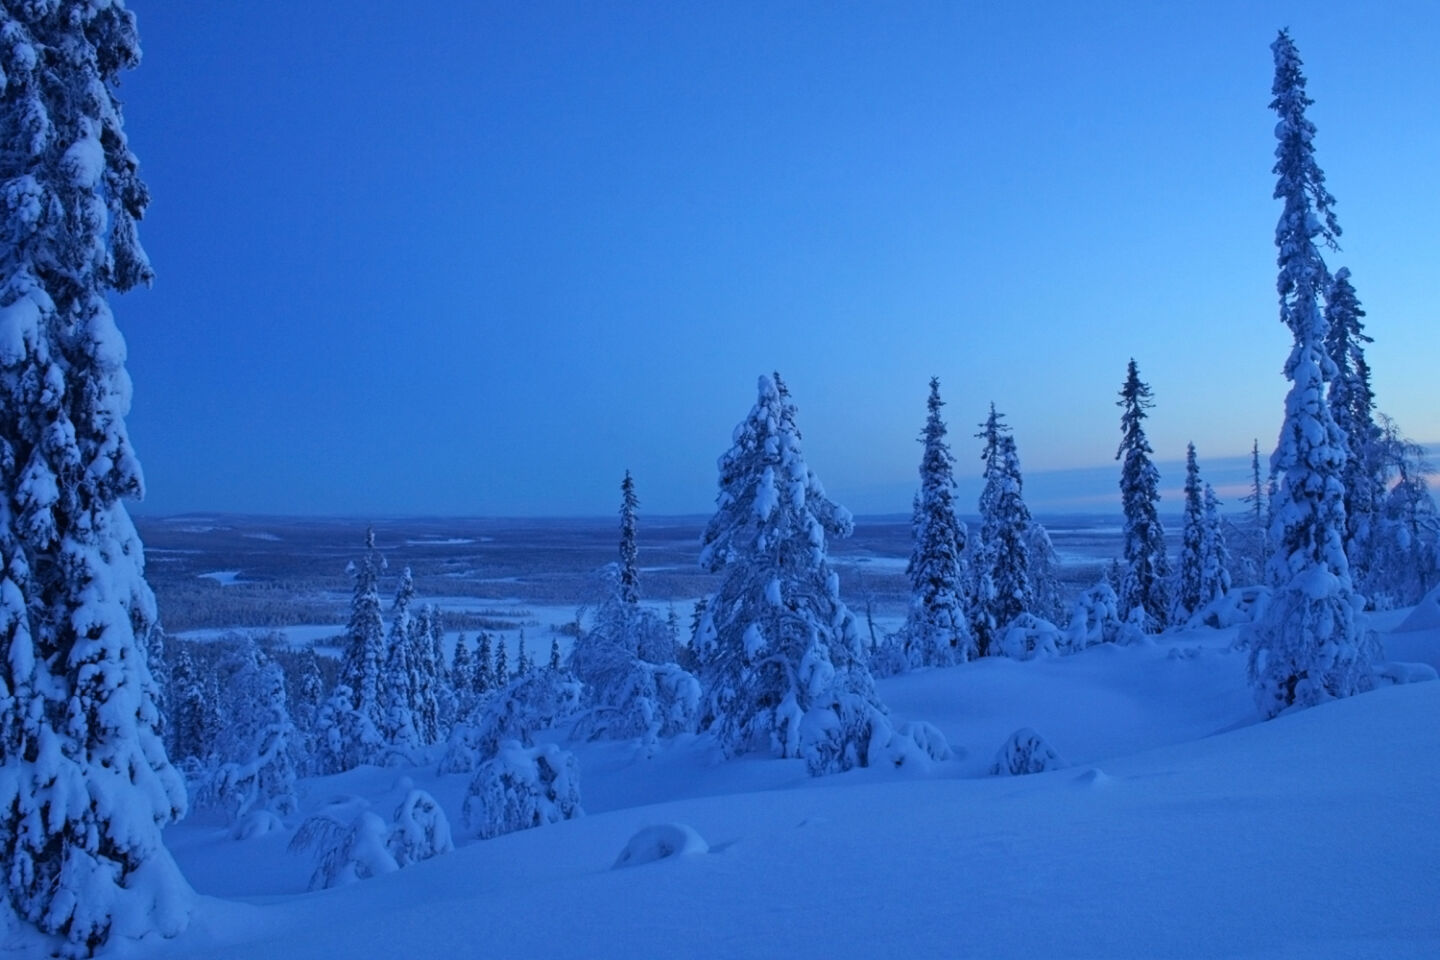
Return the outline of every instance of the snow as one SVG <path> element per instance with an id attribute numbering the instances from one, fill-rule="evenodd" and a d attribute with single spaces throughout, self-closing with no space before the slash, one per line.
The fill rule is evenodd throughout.
<path id="1" fill-rule="evenodd" d="M 222 570 L 203 573 L 196 575 L 200 578 L 210 579 L 223 586 L 233 586 L 240 582 L 238 578 L 241 571 L 237 569 L 233 570 Z"/>
<path id="2" fill-rule="evenodd" d="M 1440 708 L 1440 683 L 1385 689 L 1243 729 L 1147 750 L 1109 752 L 1093 737 L 1084 708 L 1071 708 L 1068 732 L 1079 756 L 1107 753 L 1104 765 L 1019 778 L 976 779 L 954 770 L 918 780 L 870 770 L 812 781 L 787 761 L 741 761 L 720 768 L 733 792 L 658 802 L 639 812 L 643 822 L 686 825 L 711 841 L 709 855 L 673 858 L 660 884 L 650 869 L 606 870 L 635 835 L 637 810 L 616 810 L 477 843 L 401 871 L 314 897 L 269 898 L 262 909 L 205 899 L 187 936 L 154 946 L 147 956 L 215 958 L 461 956 L 481 942 L 494 956 L 548 956 L 571 951 L 598 958 L 673 956 L 679 943 L 688 957 L 778 956 L 846 958 L 896 955 L 1012 957 L 1239 955 L 1308 957 L 1433 955 L 1440 942 L 1434 907 L 1440 889 L 1432 801 L 1440 783 L 1440 736 L 1432 719 Z M 911 675 L 939 698 L 979 664 Z M 695 758 L 680 750 L 656 763 L 630 764 L 621 775 L 664 778 L 667 760 L 686 766 Z M 1115 650 L 1119 674 L 1133 680 L 1149 648 Z M 1146 699 L 1151 720 L 1179 735 L 1159 696 Z M 1013 698 L 1036 693 L 1019 674 L 1001 684 Z M 771 789 L 745 790 L 757 767 L 769 775 Z M 1223 701 L 1208 711 L 1215 722 L 1238 719 Z M 1062 661 L 1002 664 L 1026 674 Z M 230 851 L 236 863 L 264 840 Z"/>
<path id="3" fill-rule="evenodd" d="M 313 863 L 284 853 L 284 832 L 237 841 L 214 823 L 186 822 L 167 830 L 167 842 L 203 897 L 187 935 L 135 947 L 137 957 L 241 959 L 468 955 L 479 942 L 493 956 L 546 956 L 575 951 L 596 958 L 672 957 L 681 943 L 686 957 L 1029 957 L 1237 955 L 1295 957 L 1432 957 L 1440 949 L 1435 798 L 1440 789 L 1440 682 L 1392 686 L 1260 723 L 1245 678 L 1246 652 L 1232 649 L 1239 630 L 1196 626 L 1133 647 L 1102 643 L 1071 655 L 1027 661 L 987 658 L 957 667 L 914 671 L 876 684 L 895 724 L 928 719 L 954 756 L 896 769 L 882 765 L 812 780 L 801 761 L 754 756 L 725 761 L 707 736 L 681 736 L 646 752 L 625 741 L 568 742 L 563 727 L 537 738 L 572 750 L 583 782 L 585 816 L 483 840 L 457 834 L 455 851 L 315 896 L 303 896 Z M 416 789 L 426 790 L 457 826 L 471 775 L 437 775 L 432 767 L 398 771 L 369 767 L 301 783 L 302 815 L 317 812 L 338 795 L 370 797 L 365 809 L 385 816 Z M 1024 726 L 1039 730 L 1071 767 L 1017 778 L 988 776 L 997 747 Z M 1440 656 L 1440 629 L 1387 633 L 1401 613 L 1372 618 L 1391 657 Z M 663 849 L 709 853 L 653 860 Z"/>
<path id="4" fill-rule="evenodd" d="M 643 828 L 632 836 L 614 863 L 614 868 L 632 867 L 674 857 L 708 853 L 710 849 L 708 844 L 693 827 L 682 824 L 663 824 Z"/>
<path id="5" fill-rule="evenodd" d="M 1395 632 L 1409 632 L 1423 630 L 1432 630 L 1440 628 L 1440 586 L 1437 586 L 1426 594 L 1416 606 L 1395 629 Z"/>

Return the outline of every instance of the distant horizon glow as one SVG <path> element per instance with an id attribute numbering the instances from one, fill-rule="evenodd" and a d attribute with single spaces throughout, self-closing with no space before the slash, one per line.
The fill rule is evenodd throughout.
<path id="1" fill-rule="evenodd" d="M 1270 41 L 1288 24 L 1305 61 L 1318 152 L 1344 233 L 1330 267 L 1349 266 L 1365 310 L 1378 403 L 1414 438 L 1440 437 L 1433 384 L 1440 357 L 1434 314 L 1440 288 L 1429 224 L 1440 220 L 1440 197 L 1425 188 L 1440 157 L 1440 7 L 1406 2 L 1358 18 L 1342 3 L 1217 3 L 1189 11 L 1111 3 L 975 10 L 934 2 L 823 10 L 752 3 L 636 7 L 359 0 L 344 13 L 265 0 L 238 5 L 131 2 L 146 57 L 123 81 L 127 133 L 154 199 L 139 231 L 157 270 L 156 286 L 113 299 L 136 391 L 128 424 L 149 484 L 137 514 L 227 513 L 311 516 L 602 516 L 614 511 L 624 470 L 634 471 L 644 509 L 656 516 L 704 514 L 714 504 L 715 463 L 754 400 L 755 377 L 778 368 L 793 390 L 808 461 L 834 498 L 858 514 L 907 513 L 915 486 L 927 380 L 939 375 L 963 503 L 980 482 L 976 426 L 993 400 L 1015 430 L 1033 513 L 1118 511 L 1118 390 L 1131 355 L 1157 398 L 1146 425 L 1171 501 L 1187 441 L 1222 498 L 1255 437 L 1265 458 L 1281 421 L 1289 340 L 1276 305 Z"/>

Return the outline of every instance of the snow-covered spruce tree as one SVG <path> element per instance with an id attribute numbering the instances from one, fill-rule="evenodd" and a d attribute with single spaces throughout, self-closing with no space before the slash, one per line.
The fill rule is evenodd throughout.
<path id="1" fill-rule="evenodd" d="M 697 671 L 703 666 L 706 656 L 706 636 L 704 632 L 708 621 L 708 611 L 709 597 L 703 596 L 694 601 L 688 642 L 689 652 L 689 660 Z"/>
<path id="2" fill-rule="evenodd" d="M 552 641 L 547 668 L 553 671 L 562 669 L 563 660 L 558 638 L 558 632 L 552 636 Z"/>
<path id="3" fill-rule="evenodd" d="M 197 773 L 214 754 L 223 723 L 220 713 L 220 691 L 213 674 L 202 673 L 191 654 L 190 643 L 177 640 L 171 670 L 171 719 L 167 729 L 170 741 L 169 755 L 183 767 Z"/>
<path id="4" fill-rule="evenodd" d="M 143 573 L 143 550 L 123 502 L 143 493 L 142 473 L 123 422 L 131 397 L 124 345 L 105 297 L 150 281 L 152 272 L 135 230 L 149 199 L 126 139 L 115 89 L 121 72 L 138 64 L 140 54 L 133 16 L 120 0 L 56 0 L 40 3 L 0 3 L 0 335 L 0 890 L 0 928 L 16 922 L 36 927 L 55 952 L 89 954 L 115 936 L 179 933 L 187 923 L 191 894 L 162 841 L 161 829 L 186 811 L 185 787 L 166 756 L 144 644 L 157 610 Z"/>
<path id="5" fill-rule="evenodd" d="M 345 647 L 337 684 L 348 692 L 349 709 L 356 715 L 352 718 L 343 717 L 345 707 L 332 696 L 322 713 L 325 717 L 325 738 L 330 745 L 327 752 L 339 762 L 342 756 L 348 764 L 338 769 L 379 759 L 373 750 L 382 740 L 380 731 L 386 727 L 381 701 L 382 675 L 385 666 L 386 646 L 378 579 L 386 563 L 376 548 L 374 532 L 371 527 L 366 533 L 366 553 L 359 564 L 350 564 L 349 569 L 355 581 L 350 618 L 345 635 Z"/>
<path id="6" fill-rule="evenodd" d="M 224 723 L 218 751 L 223 762 L 203 794 L 209 804 L 223 811 L 233 824 L 250 813 L 264 811 L 281 817 L 294 813 L 299 804 L 295 793 L 296 775 L 292 757 L 297 733 L 288 711 L 283 671 L 278 663 L 259 649 L 252 639 L 246 636 L 225 653 L 218 666 Z"/>
<path id="7" fill-rule="evenodd" d="M 1122 461 L 1120 484 L 1124 517 L 1124 566 L 1119 594 L 1122 618 L 1130 620 L 1133 610 L 1141 609 L 1147 629 L 1163 629 L 1169 607 L 1167 595 L 1168 565 L 1163 531 L 1157 511 L 1159 475 L 1150 458 L 1152 451 L 1143 428 L 1146 411 L 1153 403 L 1150 387 L 1139 379 L 1137 365 L 1133 357 L 1128 364 L 1127 377 L 1117 403 L 1123 410 L 1121 421 L 1122 440 L 1115 458 Z"/>
<path id="8" fill-rule="evenodd" d="M 502 687 L 508 683 L 512 678 L 508 665 L 507 651 L 503 635 L 498 635 L 495 639 L 494 667 L 492 677 L 496 688 Z"/>
<path id="9" fill-rule="evenodd" d="M 1027 547 L 1030 564 L 1028 574 L 1032 592 L 1032 601 L 1029 611 L 1042 619 L 1057 625 L 1063 622 L 1065 613 L 1064 592 L 1059 578 L 1060 560 L 1046 528 L 1032 519 L 1027 528 Z"/>
<path id="10" fill-rule="evenodd" d="M 733 447 L 721 457 L 717 509 L 702 537 L 701 567 L 724 575 L 707 611 L 715 635 L 713 655 L 706 658 L 704 676 L 709 724 L 727 755 L 763 750 L 805 759 L 812 775 L 870 764 L 872 743 L 886 743 L 889 725 L 868 670 L 856 621 L 839 596 L 839 579 L 827 563 L 826 537 L 850 535 L 853 523 L 849 513 L 829 500 L 802 455 L 795 408 L 780 377 L 760 376 L 756 404 L 735 431 Z"/>
<path id="11" fill-rule="evenodd" d="M 1184 487 L 1185 504 L 1182 520 L 1182 539 L 1176 583 L 1172 621 L 1183 624 L 1202 606 L 1202 581 L 1204 565 L 1205 513 L 1203 490 L 1194 444 L 1187 445 L 1186 476 Z"/>
<path id="12" fill-rule="evenodd" d="M 619 562 L 603 569 L 606 584 L 604 597 L 597 607 L 590 631 L 578 630 L 568 664 L 571 673 L 584 684 L 581 713 L 575 724 L 574 736 L 590 738 L 641 739 L 647 744 L 694 728 L 700 695 L 699 680 L 673 662 L 675 654 L 674 626 L 639 605 L 638 579 L 633 572 L 638 559 L 635 540 L 637 501 L 631 476 L 627 473 L 622 488 Z M 558 658 L 558 644 L 552 655 Z"/>
<path id="13" fill-rule="evenodd" d="M 518 649 L 517 656 L 517 664 L 515 672 L 516 678 L 530 674 L 533 669 L 533 662 L 528 654 L 524 629 L 520 628 L 517 644 Z"/>
<path id="14" fill-rule="evenodd" d="M 1281 480 L 1272 510 L 1270 576 L 1276 592 L 1251 633 L 1250 676 L 1260 709 L 1268 718 L 1293 705 L 1306 706 L 1360 692 L 1372 684 L 1373 637 L 1363 632 L 1356 618 L 1360 602 L 1353 590 L 1344 545 L 1346 526 L 1343 479 L 1346 457 L 1345 440 L 1326 401 L 1326 384 L 1336 370 L 1325 350 L 1327 327 L 1318 303 L 1328 277 L 1316 240 L 1332 245 L 1338 232 L 1323 176 L 1313 157 L 1314 126 L 1304 115 L 1309 103 L 1298 53 L 1287 31 L 1282 31 L 1272 46 L 1276 68 L 1271 107 L 1279 114 L 1275 197 L 1285 202 L 1276 233 L 1280 314 L 1295 338 L 1284 372 L 1291 384 L 1278 444 L 1272 462 Z"/>
<path id="15" fill-rule="evenodd" d="M 407 566 L 402 572 L 391 612 L 391 625 L 379 684 L 380 722 L 379 727 L 387 742 L 404 754 L 419 744 L 413 703 L 419 686 L 414 665 L 415 629 L 410 609 L 415 593 L 411 571 Z"/>
<path id="16" fill-rule="evenodd" d="M 1230 566 L 1231 561 L 1224 534 L 1224 522 L 1219 510 L 1220 502 L 1212 487 L 1207 482 L 1204 486 L 1204 500 L 1200 602 L 1203 608 L 1229 593 L 1232 581 Z"/>
<path id="17" fill-rule="evenodd" d="M 627 469 L 621 487 L 622 492 L 620 537 L 619 597 L 622 602 L 632 605 L 638 605 L 639 596 L 638 555 L 636 536 L 636 515 L 639 504 L 632 476 Z"/>
<path id="18" fill-rule="evenodd" d="M 299 743 L 304 746 L 299 753 L 302 772 L 307 773 L 312 772 L 311 764 L 316 752 L 319 719 L 326 697 L 325 683 L 318 657 L 312 647 L 306 647 L 294 660 L 293 673 L 287 674 L 286 687 L 289 694 L 289 708 L 290 716 L 298 732 Z"/>
<path id="19" fill-rule="evenodd" d="M 912 588 L 907 619 L 902 632 L 908 661 L 915 666 L 929 665 L 944 666 L 967 661 L 975 654 L 973 635 L 970 630 L 964 594 L 968 576 L 965 553 L 967 530 L 955 510 L 954 460 L 946 440 L 947 427 L 942 417 L 938 377 L 929 381 L 928 414 L 920 439 L 923 449 L 920 467 L 920 489 L 915 501 L 912 550 L 907 569 Z"/>
<path id="20" fill-rule="evenodd" d="M 410 646 L 410 690 L 412 715 L 418 741 L 423 745 L 433 744 L 443 740 L 445 715 L 447 711 L 447 681 L 445 676 L 443 654 L 443 627 L 438 610 L 431 604 L 426 604 L 415 619 L 408 638 Z"/>
<path id="21" fill-rule="evenodd" d="M 1022 479 L 1014 438 L 992 402 L 989 414 L 977 436 L 985 441 L 982 453 L 984 483 L 979 502 L 981 524 L 979 548 L 973 566 L 975 585 L 973 603 L 973 622 L 979 655 L 1000 655 L 999 640 L 1009 623 L 1032 606 L 1034 598 L 1030 575 L 1029 534 L 1030 516 L 1022 495 Z"/>
<path id="22" fill-rule="evenodd" d="M 452 692 L 455 700 L 454 713 L 457 722 L 468 716 L 475 703 L 474 680 L 475 666 L 466 635 L 461 634 L 457 639 L 452 659 L 450 671 Z"/>
<path id="23" fill-rule="evenodd" d="M 477 638 L 477 646 L 471 684 L 473 694 L 477 701 L 484 698 L 497 686 L 493 665 L 495 661 L 492 651 L 490 634 L 486 631 L 481 631 Z"/>
<path id="24" fill-rule="evenodd" d="M 1334 276 L 1326 293 L 1326 352 L 1335 368 L 1329 383 L 1328 402 L 1333 419 L 1345 438 L 1346 459 L 1342 475 L 1346 521 L 1345 546 L 1354 584 L 1368 594 L 1374 547 L 1373 541 L 1385 492 L 1381 449 L 1382 431 L 1375 421 L 1375 401 L 1363 345 L 1373 340 L 1362 331 L 1364 314 L 1351 281 L 1349 268 L 1342 267 Z"/>

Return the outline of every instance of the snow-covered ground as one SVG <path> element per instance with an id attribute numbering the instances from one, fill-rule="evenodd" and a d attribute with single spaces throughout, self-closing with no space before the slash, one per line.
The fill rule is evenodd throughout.
<path id="1" fill-rule="evenodd" d="M 364 769 L 302 783 L 302 810 L 279 832 L 241 842 L 200 816 L 168 830 L 167 841 L 202 898 L 188 933 L 175 941 L 130 945 L 133 955 L 171 958 L 616 957 L 1193 957 L 1440 957 L 1440 682 L 1396 686 L 1260 723 L 1245 680 L 1245 654 L 1230 649 L 1236 631 L 1200 629 L 1169 634 L 1150 646 L 1096 647 L 1075 656 L 1030 662 L 995 659 L 884 680 L 879 691 L 897 718 L 929 720 L 944 731 L 958 757 L 925 769 L 869 769 L 813 780 L 800 762 L 755 758 L 721 761 L 705 738 L 684 737 L 647 756 L 630 743 L 575 743 L 587 817 L 484 841 L 464 836 L 459 810 L 469 777 L 418 769 Z M 312 863 L 284 848 L 304 815 L 340 794 L 359 794 L 386 818 L 412 784 L 434 792 L 455 828 L 458 850 L 375 879 L 319 893 L 304 893 Z M 1020 779 L 986 775 L 996 751 L 1012 731 L 1034 727 L 1069 766 Z M 627 842 L 645 827 L 688 825 L 709 850 L 612 870 Z M 1392 634 L 1404 611 L 1376 617 L 1390 656 L 1440 665 L 1440 624 Z"/>

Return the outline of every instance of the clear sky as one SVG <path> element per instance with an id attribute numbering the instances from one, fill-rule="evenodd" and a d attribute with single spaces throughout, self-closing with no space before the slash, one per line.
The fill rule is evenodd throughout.
<path id="1" fill-rule="evenodd" d="M 1115 398 L 1131 355 L 1157 397 L 1148 430 L 1159 461 L 1179 461 L 1193 439 L 1205 464 L 1273 445 L 1282 408 L 1288 334 L 1276 318 L 1270 40 L 1288 24 L 1305 61 L 1318 151 L 1345 235 L 1331 268 L 1348 265 L 1366 310 L 1379 403 L 1417 440 L 1440 439 L 1437 239 L 1440 210 L 1440 4 L 1324 2 L 1076 3 L 509 2 L 358 0 L 348 2 L 132 0 L 146 57 L 122 84 L 128 131 L 154 199 L 140 230 L 158 280 L 116 304 L 136 388 L 129 429 L 147 471 L 147 513 L 211 510 L 288 513 L 523 515 L 612 513 L 628 467 L 648 513 L 706 512 L 713 504 L 716 460 L 753 402 L 757 374 L 779 369 L 798 403 L 808 460 L 834 497 L 857 512 L 906 512 L 915 483 L 928 377 L 940 376 L 960 474 L 979 474 L 975 428 L 992 399 L 1012 423 L 1037 508 L 1118 503 L 1101 482 L 1120 436 Z M 1089 479 L 1068 492 L 1040 472 Z"/>

